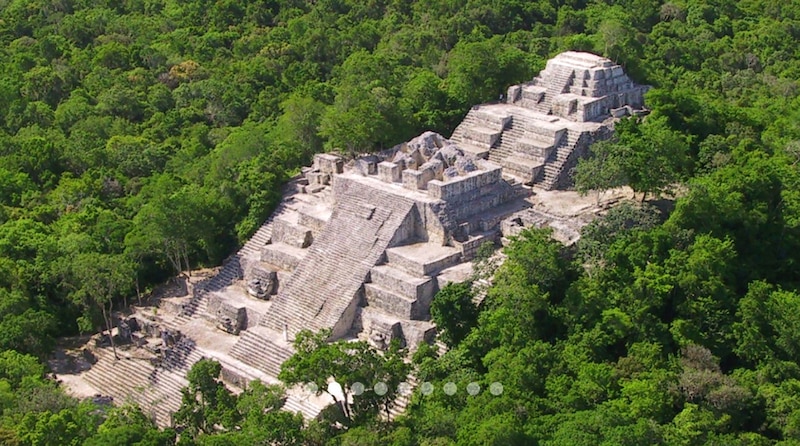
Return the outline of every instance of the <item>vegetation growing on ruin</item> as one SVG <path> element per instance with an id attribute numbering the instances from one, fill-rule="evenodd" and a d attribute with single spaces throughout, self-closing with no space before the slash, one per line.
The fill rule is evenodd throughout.
<path id="1" fill-rule="evenodd" d="M 688 0 L 556 1 L 270 1 L 128 0 L 124 1 L 0 0 L 0 372 L 0 443 L 22 445 L 79 444 L 172 444 L 175 432 L 157 430 L 135 407 L 105 410 L 69 399 L 47 378 L 39 360 L 49 353 L 57 336 L 104 329 L 108 311 L 171 275 L 201 265 L 217 264 L 262 223 L 280 197 L 280 185 L 320 150 L 366 151 L 389 146 L 429 129 L 448 134 L 472 104 L 498 99 L 508 85 L 530 79 L 551 55 L 567 49 L 594 51 L 618 61 L 637 82 L 655 86 L 646 99 L 652 113 L 642 122 L 628 121 L 585 170 L 612 163 L 587 189 L 625 183 L 650 197 L 683 182 L 687 191 L 663 223 L 648 211 L 612 216 L 588 229 L 576 253 L 536 232 L 528 232 L 512 245 L 474 324 L 451 323 L 451 350 L 438 360 L 425 348 L 418 358 L 420 375 L 437 384 L 456 382 L 459 394 L 418 396 L 408 415 L 388 427 L 371 418 L 337 431 L 338 424 L 314 425 L 292 438 L 298 420 L 263 408 L 277 408 L 276 390 L 253 389 L 226 418 L 208 418 L 187 398 L 186 419 L 193 422 L 198 444 L 241 444 L 250 440 L 208 426 L 283 426 L 278 444 L 440 445 L 453 444 L 795 444 L 800 441 L 800 183 L 799 10 L 793 2 Z M 464 301 L 461 290 L 451 290 L 449 315 Z M 199 396 L 215 378 L 197 374 L 204 386 L 187 389 Z M 469 397 L 462 389 L 474 380 L 484 391 Z M 505 386 L 500 397 L 485 391 L 495 380 Z"/>

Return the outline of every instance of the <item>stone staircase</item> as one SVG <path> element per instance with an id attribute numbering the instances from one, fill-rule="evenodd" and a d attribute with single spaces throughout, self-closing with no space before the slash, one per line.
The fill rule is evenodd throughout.
<path id="1" fill-rule="evenodd" d="M 548 74 L 542 73 L 539 77 L 547 77 L 548 81 L 544 86 L 546 89 L 544 101 L 550 109 L 552 108 L 555 97 L 561 94 L 569 92 L 572 84 L 575 77 L 575 73 L 573 69 L 559 66 L 555 66 L 548 70 L 546 70 Z"/>
<path id="2" fill-rule="evenodd" d="M 313 403 L 309 402 L 307 398 L 302 397 L 298 395 L 289 395 L 282 409 L 286 411 L 303 414 L 304 418 L 308 420 L 316 418 L 319 415 L 320 411 L 319 407 Z"/>
<path id="3" fill-rule="evenodd" d="M 559 135 L 560 130 L 553 129 L 550 122 L 544 122 L 530 115 L 523 110 L 514 106 L 516 110 L 511 112 L 512 118 L 511 123 L 502 134 L 497 142 L 490 152 L 488 159 L 502 166 L 505 173 L 517 176 L 527 183 L 531 182 L 540 177 L 543 166 L 563 138 Z"/>
<path id="4" fill-rule="evenodd" d="M 260 320 L 260 324 L 278 333 L 282 333 L 287 325 L 290 339 L 301 329 L 316 331 L 333 328 L 335 337 L 338 331 L 346 332 L 350 325 L 342 319 L 349 307 L 353 306 L 357 293 L 366 279 L 370 270 L 380 259 L 400 226 L 409 214 L 414 205 L 413 201 L 372 189 L 352 188 L 339 195 L 338 205 L 328 223 L 308 250 L 306 257 L 282 287 L 274 301 L 270 313 Z"/>
<path id="5" fill-rule="evenodd" d="M 279 339 L 283 336 L 281 333 L 269 330 L 264 327 L 256 326 L 244 331 L 239 339 L 230 351 L 230 356 L 238 360 L 247 365 L 262 371 L 270 376 L 277 378 L 280 371 L 281 364 L 289 358 L 294 353 L 291 347 L 287 345 L 279 345 L 274 340 Z"/>
<path id="6" fill-rule="evenodd" d="M 205 357 L 219 361 L 223 367 L 223 378 L 227 370 L 245 382 L 264 378 L 261 374 L 261 370 L 265 370 L 270 376 L 277 376 L 281 365 L 293 352 L 271 343 L 259 344 L 264 338 L 249 330 L 250 341 L 239 346 L 236 352 L 231 351 L 231 356 L 244 356 L 248 359 L 239 364 L 194 347 L 192 343 L 182 342 L 177 343 L 159 366 L 154 366 L 147 358 L 132 358 L 120 355 L 121 359 L 116 360 L 110 348 L 100 348 L 92 350 L 98 361 L 83 375 L 87 383 L 105 395 L 112 396 L 117 403 L 128 401 L 134 402 L 160 426 L 172 426 L 172 416 L 181 406 L 181 389 L 187 386 L 186 374 L 193 364 Z M 283 410 L 299 412 L 310 420 L 319 414 L 319 406 L 296 394 L 288 394 Z M 273 362 L 260 358 L 264 351 Z M 236 388 L 241 383 L 227 383 L 234 386 L 234 391 L 239 392 Z M 250 365 L 260 370 L 248 369 Z"/>
<path id="7" fill-rule="evenodd" d="M 413 391 L 419 385 L 419 381 L 414 372 L 409 374 L 404 382 L 409 385 L 408 392 L 404 394 L 398 393 L 397 397 L 389 409 L 389 421 L 392 421 L 405 412 L 413 396 Z"/>
<path id="8" fill-rule="evenodd" d="M 243 246 L 237 253 L 229 258 L 218 273 L 213 277 L 196 285 L 191 300 L 184 306 L 182 311 L 171 320 L 165 319 L 164 324 L 167 329 L 179 329 L 196 315 L 205 315 L 208 303 L 207 296 L 209 292 L 221 289 L 242 278 L 243 259 L 252 260 L 257 259 L 262 249 L 270 242 L 272 235 L 273 220 L 288 210 L 284 200 L 248 241 Z"/>
<path id="9" fill-rule="evenodd" d="M 507 116 L 501 116 L 490 113 L 477 107 L 473 107 L 468 113 L 464 119 L 454 131 L 450 140 L 458 144 L 464 150 L 480 158 L 486 158 L 499 139 L 510 121 Z"/>
<path id="10" fill-rule="evenodd" d="M 512 155 L 515 151 L 517 142 L 525 136 L 525 129 L 528 124 L 526 122 L 527 120 L 521 116 L 514 115 L 511 125 L 503 132 L 496 145 L 489 153 L 488 160 L 500 164 L 503 160 Z"/>
<path id="11" fill-rule="evenodd" d="M 83 375 L 86 382 L 106 395 L 112 396 L 116 402 L 132 401 L 136 403 L 160 425 L 165 426 L 172 424 L 172 414 L 180 408 L 182 388 L 188 385 L 185 375 L 194 363 L 201 359 L 202 355 L 191 343 L 179 342 L 157 367 L 147 359 L 126 357 L 122 353 L 119 360 L 115 359 L 110 348 L 99 348 L 92 350 L 98 361 Z"/>
<path id="12" fill-rule="evenodd" d="M 541 121 L 521 111 L 512 113 L 511 123 L 502 134 L 497 143 L 493 148 L 489 155 L 489 160 L 498 164 L 501 164 L 503 160 L 512 155 L 525 149 L 519 146 L 527 140 L 533 140 L 545 147 L 550 147 L 556 144 L 555 137 L 549 137 L 546 135 L 538 134 L 529 130 L 535 128 L 540 125 Z"/>
<path id="13" fill-rule="evenodd" d="M 568 130 L 567 134 L 560 144 L 556 146 L 550 160 L 544 166 L 541 179 L 541 186 L 548 191 L 558 187 L 565 165 L 577 146 L 583 133 L 572 130 Z"/>

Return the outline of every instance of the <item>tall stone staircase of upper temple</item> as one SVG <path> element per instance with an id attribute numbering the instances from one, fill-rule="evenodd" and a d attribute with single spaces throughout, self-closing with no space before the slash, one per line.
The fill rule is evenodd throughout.
<path id="1" fill-rule="evenodd" d="M 486 158 L 498 140 L 510 121 L 507 116 L 497 115 L 480 108 L 480 106 L 476 106 L 469 111 L 464 119 L 456 128 L 451 136 L 450 140 L 458 144 L 462 149 L 475 155 L 481 158 Z"/>
<path id="2" fill-rule="evenodd" d="M 290 357 L 293 350 L 287 339 L 304 329 L 315 331 L 334 328 L 353 304 L 359 290 L 367 278 L 372 267 L 379 262 L 398 228 L 409 214 L 414 205 L 413 201 L 377 191 L 355 189 L 338 197 L 337 206 L 329 222 L 308 249 L 308 253 L 280 290 L 269 313 L 260 320 L 258 325 L 243 332 L 231 351 L 231 357 L 274 376 L 279 373 L 281 363 Z"/>
<path id="3" fill-rule="evenodd" d="M 575 76 L 574 69 L 556 66 L 549 70 L 548 76 L 548 84 L 546 85 L 545 102 L 551 105 L 555 97 L 563 93 L 569 92 Z"/>
<path id="4" fill-rule="evenodd" d="M 583 133 L 568 128 L 566 136 L 559 145 L 556 146 L 550 159 L 544 166 L 541 176 L 541 186 L 548 191 L 558 187 L 566 165 L 578 145 Z"/>

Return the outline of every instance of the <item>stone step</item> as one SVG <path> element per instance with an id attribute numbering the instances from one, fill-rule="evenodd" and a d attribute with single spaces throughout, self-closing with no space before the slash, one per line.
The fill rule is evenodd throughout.
<path id="1" fill-rule="evenodd" d="M 386 252 L 388 262 L 396 268 L 400 269 L 413 276 L 432 276 L 444 269 L 459 263 L 461 258 L 461 254 L 459 250 L 452 247 L 442 246 L 431 243 L 418 243 L 387 249 Z"/>
<path id="2" fill-rule="evenodd" d="M 407 376 L 404 382 L 408 387 L 407 393 L 400 393 L 399 391 L 395 400 L 389 409 L 389 420 L 392 421 L 397 417 L 405 413 L 405 411 L 412 398 L 414 389 L 419 385 L 419 381 L 413 372 Z"/>
<path id="3" fill-rule="evenodd" d="M 429 313 L 430 299 L 418 299 L 404 295 L 372 283 L 368 283 L 364 285 L 365 287 L 365 298 L 368 306 L 376 308 L 390 315 L 400 319 L 409 319 L 424 320 L 429 318 Z"/>
<path id="4" fill-rule="evenodd" d="M 390 193 L 357 187 L 346 187 L 347 183 L 340 183 L 348 192 L 338 197 L 338 205 L 329 222 L 308 250 L 308 254 L 279 292 L 272 305 L 271 310 L 259 324 L 281 333 L 287 324 L 292 338 L 301 328 L 316 331 L 325 328 L 334 329 L 333 336 L 343 336 L 349 328 L 351 314 L 347 311 L 352 308 L 359 292 L 371 269 L 379 260 L 397 230 L 413 207 L 413 201 L 400 198 Z"/>
<path id="5" fill-rule="evenodd" d="M 289 346 L 279 346 L 271 339 L 282 336 L 282 334 L 268 331 L 260 327 L 254 327 L 245 331 L 230 351 L 230 356 L 253 368 L 260 370 L 268 375 L 276 378 L 280 372 L 281 364 L 294 353 Z"/>
<path id="6" fill-rule="evenodd" d="M 306 256 L 308 251 L 304 249 L 281 242 L 268 244 L 261 252 L 261 261 L 277 267 L 283 270 L 292 271 L 296 269 Z"/>
<path id="7" fill-rule="evenodd" d="M 274 219 L 272 231 L 272 243 L 283 243 L 301 249 L 309 247 L 313 241 L 313 237 L 311 229 L 298 223 L 298 216 L 295 214 L 292 219 L 288 216 L 284 216 Z"/>
<path id="8" fill-rule="evenodd" d="M 534 158 L 528 155 L 517 152 L 514 152 L 508 156 L 502 161 L 502 165 L 505 171 L 521 178 L 524 183 L 532 183 L 546 166 L 543 158 Z"/>
<path id="9" fill-rule="evenodd" d="M 370 279 L 372 283 L 382 287 L 396 292 L 411 299 L 422 299 L 435 293 L 435 281 L 429 276 L 415 276 L 395 267 L 391 263 L 372 267 L 370 274 Z"/>
<path id="10" fill-rule="evenodd" d="M 103 394 L 109 394 L 114 397 L 115 403 L 121 404 L 130 399 L 141 405 L 145 413 L 152 413 L 156 415 L 158 424 L 164 426 L 169 423 L 169 415 L 180 407 L 180 390 L 189 383 L 183 378 L 184 371 L 172 371 L 156 368 L 146 360 L 128 359 L 115 360 L 110 349 L 96 349 L 95 354 L 98 359 L 97 363 L 88 371 L 84 373 L 86 381 L 96 388 Z"/>
<path id="11" fill-rule="evenodd" d="M 317 417 L 321 411 L 320 408 L 312 403 L 291 394 L 287 399 L 282 409 L 294 413 L 299 413 L 306 419 L 313 419 Z"/>

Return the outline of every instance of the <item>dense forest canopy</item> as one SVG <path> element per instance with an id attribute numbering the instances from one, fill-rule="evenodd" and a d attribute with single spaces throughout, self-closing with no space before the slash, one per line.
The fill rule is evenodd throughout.
<path id="1" fill-rule="evenodd" d="M 616 139 L 599 148 L 585 170 L 603 168 L 600 186 L 627 183 L 640 192 L 657 194 L 681 182 L 685 191 L 669 217 L 646 208 L 624 207 L 587 229 L 580 247 L 569 251 L 535 230 L 515 241 L 482 308 L 460 305 L 469 289 L 448 290 L 440 314 L 464 320 L 450 325 L 450 351 L 441 359 L 424 349 L 417 357 L 420 376 L 436 383 L 504 382 L 503 395 L 419 397 L 408 416 L 389 426 L 363 419 L 341 432 L 324 423 L 303 428 L 295 418 L 276 415 L 278 390 L 257 388 L 237 399 L 218 390 L 214 367 L 205 364 L 187 395 L 219 394 L 221 409 L 208 421 L 188 401 L 184 414 L 198 426 L 239 426 L 244 437 L 217 438 L 211 428 L 180 440 L 225 445 L 266 435 L 278 444 L 384 444 L 407 445 L 488 444 L 800 444 L 800 103 L 800 7 L 795 2 L 699 0 L 539 1 L 503 0 L 316 0 L 236 1 L 164 0 L 0 0 L 0 412 L 0 441 L 6 444 L 171 444 L 175 432 L 156 430 L 134 407 L 105 412 L 67 398 L 45 376 L 36 358 L 46 357 L 56 336 L 94 331 L 107 325 L 108 313 L 169 276 L 202 265 L 216 265 L 259 226 L 280 198 L 281 185 L 318 151 L 363 152 L 390 146 L 430 129 L 448 135 L 471 105 L 496 99 L 509 84 L 529 80 L 552 55 L 564 50 L 592 51 L 618 61 L 637 82 L 654 86 L 646 101 L 652 112 L 645 120 L 621 123 Z"/>

